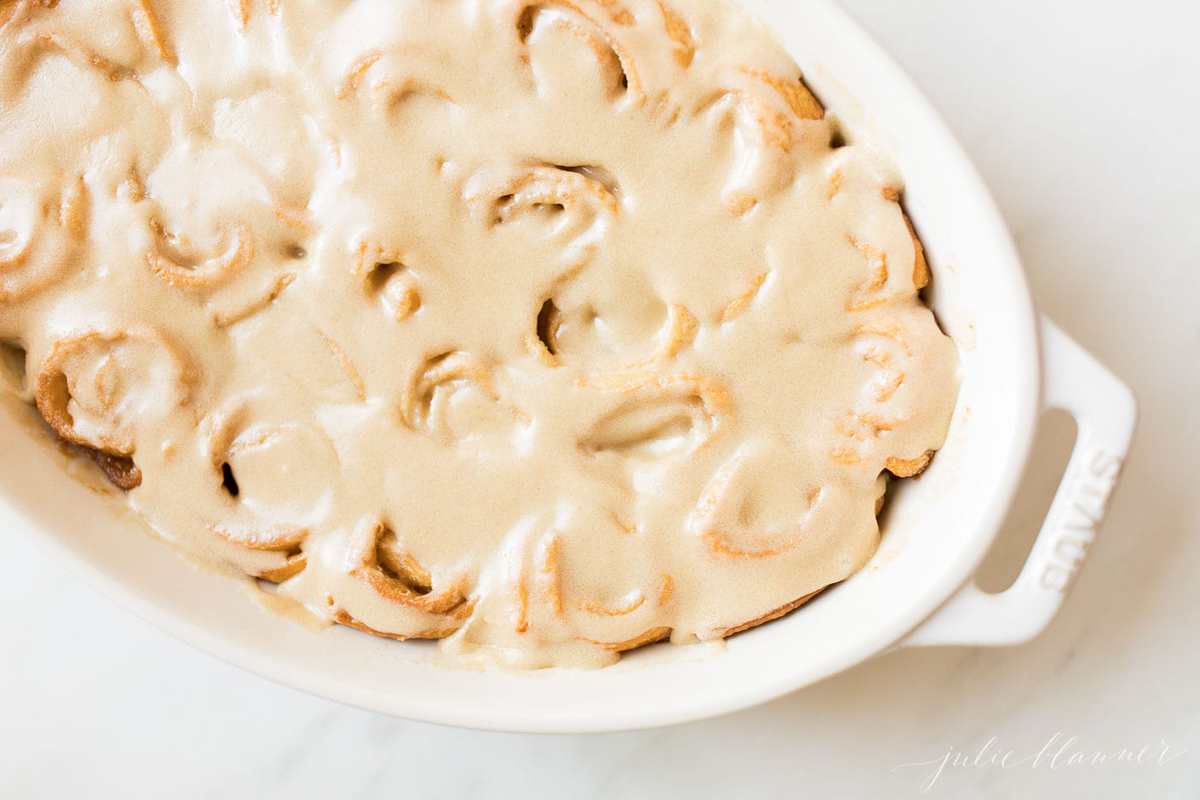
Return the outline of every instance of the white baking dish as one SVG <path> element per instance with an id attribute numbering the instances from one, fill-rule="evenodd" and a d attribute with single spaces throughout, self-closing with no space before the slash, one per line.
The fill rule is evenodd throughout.
<path id="1" fill-rule="evenodd" d="M 0 415 L 4 456 L 0 461 L 0 530 L 41 539 L 107 593 L 177 637 L 263 676 L 356 706 L 416 719 L 483 728 L 529 731 L 594 731 L 646 727 L 702 718 L 750 706 L 822 679 L 894 646 L 1016 643 L 1038 634 L 1054 616 L 1092 541 L 1132 435 L 1136 407 L 1129 391 L 1046 320 L 1038 320 L 1009 235 L 980 179 L 935 112 L 899 70 L 857 26 L 827 0 L 746 0 L 745 4 L 773 28 L 800 63 L 811 86 L 844 122 L 851 139 L 864 134 L 890 153 L 906 183 L 905 200 L 930 253 L 937 278 L 931 302 L 962 351 L 963 391 L 949 440 L 925 477 L 902 487 L 886 515 L 884 545 L 868 569 L 797 613 L 718 646 L 650 648 L 605 671 L 475 672 L 438 663 L 432 646 L 383 641 L 345 629 L 313 631 L 256 608 L 230 579 L 190 565 L 114 505 L 64 475 L 61 457 L 29 435 L 15 415 Z M 1069 470 L 1030 559 L 1013 588 L 1001 595 L 984 595 L 971 579 L 997 532 L 1027 462 L 1038 416 L 1049 407 L 1065 408 L 1079 420 L 1080 436 Z"/>

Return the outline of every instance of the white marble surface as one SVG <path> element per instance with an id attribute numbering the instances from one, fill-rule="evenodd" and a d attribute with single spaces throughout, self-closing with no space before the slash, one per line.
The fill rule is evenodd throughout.
<path id="1" fill-rule="evenodd" d="M 980 764 L 946 769 L 927 796 L 1002 798 L 1194 798 L 1200 796 L 1200 517 L 1193 488 L 1200 454 L 1200 310 L 1200 51 L 1194 43 L 1200 12 L 1181 0 L 1150 0 L 1134 5 L 1108 0 L 850 0 L 849 5 L 901 60 L 944 111 L 992 186 L 1017 237 L 1041 306 L 1137 388 L 1145 415 L 1133 458 L 1107 524 L 1067 608 L 1046 636 L 1026 647 L 999 651 L 948 649 L 893 654 L 766 707 L 719 720 L 656 732 L 590 737 L 532 737 L 471 733 L 388 719 L 342 707 L 266 683 L 172 641 L 81 585 L 23 536 L 0 530 L 0 603 L 8 618 L 0 655 L 0 797 L 279 797 L 286 796 L 555 797 L 758 796 L 917 797 L 935 765 L 895 769 L 900 764 L 939 760 L 952 747 L 974 756 L 996 736 Z M 1033 524 L 1053 482 L 1048 457 L 1009 526 L 1017 536 Z M 1067 755 L 1147 747 L 1142 765 L 1068 766 Z M 1008 750 L 1025 763 L 990 764 Z M 1036 767 L 1028 761 L 1059 735 Z M 1048 763 L 1065 743 L 1057 769 Z"/>

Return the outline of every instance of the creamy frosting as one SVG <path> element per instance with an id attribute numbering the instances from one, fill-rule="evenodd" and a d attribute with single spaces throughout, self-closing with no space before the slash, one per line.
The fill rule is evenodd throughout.
<path id="1" fill-rule="evenodd" d="M 899 181 L 866 144 L 845 144 L 792 61 L 753 20 L 718 0 L 24 0 L 0 4 L 0 338 L 27 353 L 24 391 L 61 437 L 87 449 L 157 533 L 194 553 L 266 580 L 319 616 L 396 638 L 445 637 L 448 652 L 521 666 L 609 663 L 619 651 L 669 636 L 679 642 L 719 638 L 780 613 L 858 571 L 876 550 L 886 475 L 917 475 L 944 440 L 957 393 L 955 350 L 917 294 L 930 277 L 920 246 L 900 206 Z"/>

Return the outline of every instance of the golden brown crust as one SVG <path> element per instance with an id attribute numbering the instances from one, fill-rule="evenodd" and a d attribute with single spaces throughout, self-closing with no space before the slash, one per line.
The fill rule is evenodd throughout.
<path id="1" fill-rule="evenodd" d="M 351 575 L 363 581 L 384 600 L 413 610 L 433 615 L 445 615 L 456 620 L 463 620 L 472 608 L 467 597 L 467 584 L 465 576 L 461 576 L 442 587 L 434 587 L 432 578 L 410 553 L 403 551 L 395 540 L 395 535 L 382 523 L 377 523 L 362 535 L 355 565 L 350 571 Z"/>
<path id="2" fill-rule="evenodd" d="M 898 478 L 913 478 L 922 474 L 929 466 L 936 451 L 931 450 L 913 459 L 889 458 L 886 463 L 886 469 Z"/>
<path id="3" fill-rule="evenodd" d="M 253 238 L 248 226 L 244 224 L 234 226 L 225 252 L 205 259 L 184 252 L 173 242 L 173 238 L 157 220 L 151 220 L 150 227 L 155 235 L 156 243 L 146 254 L 146 261 L 152 271 L 170 284 L 183 288 L 210 288 L 220 285 L 247 266 L 254 258 Z"/>
<path id="4" fill-rule="evenodd" d="M 767 278 L 769 273 L 763 272 L 753 278 L 748 289 L 728 303 L 722 312 L 720 320 L 723 323 L 731 322 L 743 314 L 750 306 L 758 295 Z"/>
<path id="5" fill-rule="evenodd" d="M 824 118 L 825 108 L 810 90 L 802 78 L 789 79 L 773 74 L 761 69 L 743 67 L 742 71 L 747 75 L 761 81 L 771 87 L 782 97 L 796 117 L 803 120 L 819 120 Z"/>
<path id="6" fill-rule="evenodd" d="M 12 231 L 7 236 L 16 240 L 0 243 L 0 304 L 17 301 L 36 293 L 55 283 L 63 277 L 71 263 L 74 251 L 86 238 L 90 212 L 90 196 L 82 174 L 63 189 L 57 198 L 44 204 L 38 221 L 26 237 L 12 237 Z"/>
<path id="7" fill-rule="evenodd" d="M 67 360 L 77 351 L 97 344 L 111 346 L 128 341 L 139 341 L 161 345 L 165 353 L 175 360 L 179 374 L 180 388 L 186 399 L 192 377 L 186 365 L 180 361 L 167 343 L 152 332 L 123 330 L 114 332 L 90 331 L 55 341 L 38 374 L 35 385 L 35 405 L 45 420 L 63 440 L 120 457 L 133 455 L 133 443 L 112 434 L 101 434 L 95 443 L 75 433 L 74 423 L 68 407 L 71 397 L 69 382 L 64 371 Z"/>
<path id="8" fill-rule="evenodd" d="M 142 473 L 131 458 L 109 454 L 91 447 L 76 444 L 60 436 L 51 428 L 50 432 L 55 436 L 60 452 L 70 457 L 85 456 L 94 463 L 111 485 L 124 492 L 132 491 L 142 484 Z"/>
<path id="9" fill-rule="evenodd" d="M 248 26 L 250 21 L 251 11 L 251 0 L 228 0 L 229 8 L 240 28 L 244 31 Z"/>
<path id="10" fill-rule="evenodd" d="M 91 457 L 112 484 L 123 491 L 130 491 L 141 485 L 142 479 L 142 474 L 132 458 L 114 455 L 90 448 L 87 448 Z"/>
<path id="11" fill-rule="evenodd" d="M 134 26 L 139 36 L 147 43 L 151 45 L 162 60 L 169 65 L 176 66 L 178 62 L 176 55 L 168 40 L 162 25 L 149 0 L 135 0 L 132 15 Z"/>
<path id="12" fill-rule="evenodd" d="M 298 550 L 309 534 L 308 529 L 282 526 L 272 529 L 245 531 L 236 531 L 217 525 L 210 525 L 209 529 L 217 536 L 234 545 L 258 552 L 279 552 L 286 553 Z"/>
<path id="13" fill-rule="evenodd" d="M 672 629 L 668 627 L 659 627 L 650 630 L 640 636 L 625 642 L 603 645 L 613 651 L 619 653 L 627 652 L 667 640 L 672 635 Z"/>
<path id="14" fill-rule="evenodd" d="M 286 563 L 281 567 L 260 572 L 257 577 L 272 583 L 281 583 L 297 575 L 305 569 L 307 565 L 306 557 L 302 553 L 290 557 Z"/>
<path id="15" fill-rule="evenodd" d="M 722 638 L 727 638 L 757 627 L 785 616 L 807 603 L 826 590 L 821 589 L 792 602 L 751 621 L 728 629 L 721 634 Z"/>
<path id="16" fill-rule="evenodd" d="M 570 16 L 559 16 L 552 20 L 551 24 L 583 41 L 593 52 L 611 88 L 610 93 L 614 99 L 621 94 L 627 95 L 637 104 L 644 102 L 646 97 L 640 78 L 630 55 L 616 40 L 600 20 L 593 18 L 572 0 L 542 0 L 527 3 L 518 14 L 516 26 L 521 42 L 526 45 L 534 27 L 538 13 L 548 6 L 570 12 Z M 633 15 L 616 0 L 596 0 L 608 13 L 610 20 L 620 26 L 630 26 L 636 21 Z"/>
<path id="17" fill-rule="evenodd" d="M 434 640 L 447 638 L 457 632 L 458 628 L 454 627 L 442 629 L 429 630 L 413 634 L 400 634 L 381 631 L 373 628 L 355 619 L 348 613 L 340 610 L 336 613 L 334 618 L 337 623 L 379 637 L 397 641 L 420 640 Z"/>
<path id="18" fill-rule="evenodd" d="M 689 27 L 686 21 L 663 0 L 658 0 L 658 5 L 663 16 L 665 29 L 669 38 L 675 43 L 674 55 L 680 66 L 686 69 L 691 65 L 695 54 L 695 44 Z"/>
<path id="19" fill-rule="evenodd" d="M 914 269 L 912 278 L 915 288 L 919 291 L 927 286 L 931 278 L 931 274 L 925 253 L 924 247 L 909 215 L 903 205 L 903 190 L 894 186 L 886 185 L 882 188 L 881 193 L 885 200 L 901 205 L 901 213 L 911 238 L 915 253 Z"/>
<path id="20" fill-rule="evenodd" d="M 532 166 L 482 172 L 469 183 L 465 196 L 477 217 L 489 225 L 498 225 L 540 206 L 560 206 L 569 211 L 590 211 L 617 216 L 620 212 L 620 205 L 612 190 L 599 180 L 580 172 L 544 166 Z"/>
<path id="21" fill-rule="evenodd" d="M 903 212 L 903 218 L 911 236 L 915 252 L 915 259 L 913 277 L 914 286 L 919 290 L 924 289 L 930 282 L 931 276 L 923 245 L 908 214 Z"/>
<path id="22" fill-rule="evenodd" d="M 112 82 L 116 82 L 128 80 L 138 82 L 139 78 L 135 70 L 126 65 L 113 62 L 73 39 L 55 32 L 41 32 L 25 39 L 22 43 L 26 48 L 30 58 L 35 58 L 48 53 L 58 53 L 80 64 L 95 70 Z"/>

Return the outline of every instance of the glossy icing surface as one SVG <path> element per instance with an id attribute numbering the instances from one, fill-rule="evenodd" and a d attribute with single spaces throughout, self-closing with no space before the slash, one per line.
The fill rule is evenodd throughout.
<path id="1" fill-rule="evenodd" d="M 754 22 L 717 0 L 409 0 L 0 2 L 0 337 L 27 351 L 25 391 L 60 437 L 89 449 L 155 531 L 189 551 L 264 579 L 321 617 L 399 638 L 442 637 L 451 653 L 519 666 L 608 663 L 617 651 L 658 639 L 716 639 L 781 611 L 858 571 L 876 549 L 884 474 L 915 475 L 943 441 L 957 394 L 955 351 L 917 295 L 929 273 L 886 164 L 864 144 L 836 147 L 836 130 L 790 60 Z"/>

